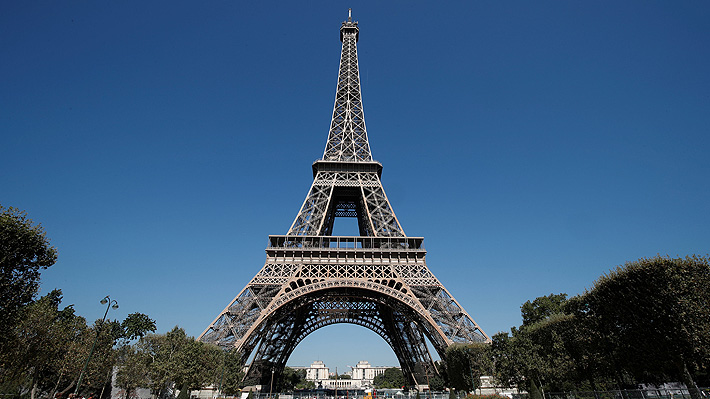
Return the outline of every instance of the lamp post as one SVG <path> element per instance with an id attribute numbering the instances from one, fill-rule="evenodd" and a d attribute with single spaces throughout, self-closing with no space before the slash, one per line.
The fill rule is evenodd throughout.
<path id="1" fill-rule="evenodd" d="M 219 387 L 219 397 L 221 397 L 222 396 L 223 384 L 225 370 L 225 366 L 226 360 L 225 362 L 227 352 L 225 351 L 223 351 L 222 362 L 222 370 L 220 382 Z"/>
<path id="2" fill-rule="evenodd" d="M 81 373 L 80 373 L 75 391 L 75 395 L 78 394 L 83 377 L 87 369 L 90 360 L 92 356 L 99 337 L 100 329 L 102 328 L 110 308 L 116 309 L 118 308 L 118 304 L 116 300 L 111 300 L 108 295 L 99 302 L 102 304 L 108 304 L 104 315 L 101 324 L 97 327 L 96 337 L 93 343 Z"/>
<path id="3" fill-rule="evenodd" d="M 272 396 L 273 383 L 274 375 L 274 369 L 272 365 L 271 372 L 271 379 L 269 395 L 270 399 Z"/>
<path id="4" fill-rule="evenodd" d="M 470 357 L 469 358 L 469 368 L 471 380 L 471 385 L 473 393 L 475 394 L 475 387 L 473 374 L 472 367 L 472 361 Z"/>

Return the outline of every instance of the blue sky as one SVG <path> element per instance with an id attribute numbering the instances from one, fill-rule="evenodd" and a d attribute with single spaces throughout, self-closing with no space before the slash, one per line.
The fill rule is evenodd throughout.
<path id="1" fill-rule="evenodd" d="M 703 1 L 669 2 L 627 1 L 467 1 L 446 3 L 378 1 L 250 2 L 242 1 L 60 2 L 3 2 L 0 18 L 0 204 L 24 209 L 43 226 L 59 252 L 59 262 L 42 275 L 42 292 L 61 287 L 66 302 L 91 321 L 103 315 L 99 300 L 108 293 L 121 303 L 113 318 L 140 311 L 156 319 L 160 333 L 178 325 L 197 336 L 263 266 L 268 234 L 286 234 L 312 182 L 310 163 L 322 156 L 332 112 L 340 51 L 338 30 L 350 6 L 360 26 L 359 57 L 366 122 L 374 158 L 384 163 L 383 185 L 406 234 L 425 237 L 428 266 L 489 335 L 520 324 L 519 307 L 524 301 L 552 293 L 580 294 L 606 271 L 627 261 L 659 254 L 707 254 L 710 235 L 708 134 L 710 127 L 710 3 Z M 378 365 L 396 364 L 394 354 L 378 336 L 360 327 L 343 325 L 317 330 L 297 348 L 289 363 L 302 366 L 318 358 L 340 371 L 362 359 Z"/>

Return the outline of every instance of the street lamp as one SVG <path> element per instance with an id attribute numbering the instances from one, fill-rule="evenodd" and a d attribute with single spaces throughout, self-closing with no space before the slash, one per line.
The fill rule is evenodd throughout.
<path id="1" fill-rule="evenodd" d="M 271 372 L 271 381 L 270 386 L 269 397 L 273 396 L 272 395 L 272 392 L 274 376 L 274 368 L 272 365 Z"/>
<path id="2" fill-rule="evenodd" d="M 108 304 L 104 315 L 101 324 L 97 327 L 96 337 L 93 343 L 81 373 L 80 374 L 75 391 L 75 395 L 77 395 L 84 375 L 87 369 L 90 360 L 92 356 L 99 337 L 100 329 L 102 328 L 108 313 L 109 309 L 116 309 L 119 307 L 116 300 L 111 300 L 108 295 L 99 302 L 103 305 Z"/>
<path id="3" fill-rule="evenodd" d="M 470 356 L 469 359 L 469 367 L 471 379 L 471 385 L 473 393 L 475 394 L 475 387 L 473 374 L 472 369 L 472 361 Z"/>

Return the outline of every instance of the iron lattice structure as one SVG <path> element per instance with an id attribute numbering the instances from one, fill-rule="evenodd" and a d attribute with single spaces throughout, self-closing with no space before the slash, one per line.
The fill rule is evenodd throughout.
<path id="1" fill-rule="evenodd" d="M 382 165 L 372 159 L 364 121 L 357 56 L 358 24 L 350 18 L 339 28 L 342 48 L 336 97 L 328 139 L 323 157 L 312 165 L 314 181 L 298 214 L 286 235 L 270 235 L 265 265 L 200 336 L 200 340 L 239 350 L 245 362 L 254 355 L 245 378 L 253 383 L 266 385 L 279 380 L 287 360 L 297 345 L 312 332 L 335 323 L 349 323 L 366 327 L 380 336 L 390 345 L 398 359 L 405 377 L 411 385 L 425 384 L 428 377 L 437 373 L 426 343 L 426 337 L 442 358 L 446 348 L 453 343 L 488 342 L 489 338 L 426 266 L 423 238 L 406 236 L 385 194 L 381 181 Z M 360 236 L 332 236 L 333 224 L 337 217 L 357 217 Z"/>

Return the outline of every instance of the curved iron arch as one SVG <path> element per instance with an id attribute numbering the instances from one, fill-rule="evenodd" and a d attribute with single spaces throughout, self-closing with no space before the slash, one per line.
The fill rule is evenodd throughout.
<path id="1" fill-rule="evenodd" d="M 247 376 L 271 376 L 270 372 L 263 371 L 272 369 L 281 371 L 295 348 L 303 339 L 318 329 L 334 324 L 345 323 L 360 325 L 371 330 L 383 338 L 393 350 L 408 381 L 414 385 L 418 376 L 436 372 L 424 339 L 425 335 L 441 356 L 448 344 L 442 332 L 422 315 L 421 304 L 411 301 L 411 297 L 385 284 L 344 279 L 320 281 L 294 290 L 285 295 L 289 299 L 277 301 L 278 305 L 270 308 L 269 316 L 259 323 L 259 328 L 252 330 L 242 349 L 245 356 L 250 355 L 258 344 L 255 355 Z M 331 306 L 338 301 L 343 305 L 339 308 Z M 361 310 L 356 308 L 353 304 L 362 304 Z M 327 310 L 330 314 L 318 313 Z"/>

